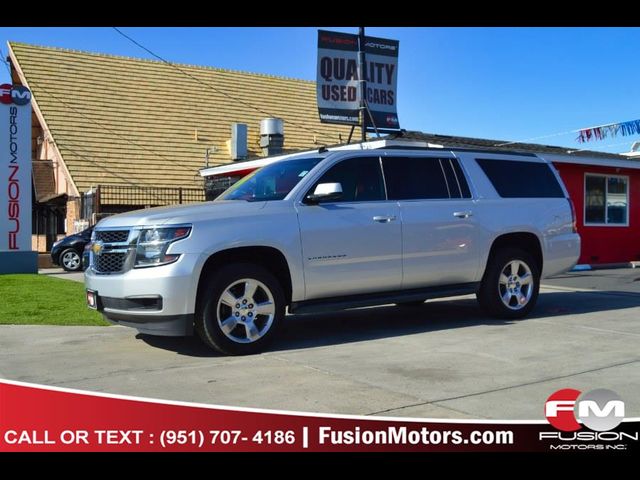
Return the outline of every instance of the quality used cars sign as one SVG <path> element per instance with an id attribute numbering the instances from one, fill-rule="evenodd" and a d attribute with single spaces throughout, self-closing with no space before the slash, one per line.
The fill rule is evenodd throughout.
<path id="1" fill-rule="evenodd" d="M 366 36 L 364 48 L 365 56 L 364 72 L 360 72 L 358 66 L 358 35 L 318 30 L 317 102 L 321 121 L 325 123 L 339 123 L 355 125 L 359 124 L 359 114 L 361 94 L 359 84 L 361 79 L 366 81 L 366 99 L 370 114 L 365 117 L 367 127 L 372 127 L 370 115 L 378 129 L 395 130 L 400 128 L 397 115 L 397 82 L 399 41 Z"/>

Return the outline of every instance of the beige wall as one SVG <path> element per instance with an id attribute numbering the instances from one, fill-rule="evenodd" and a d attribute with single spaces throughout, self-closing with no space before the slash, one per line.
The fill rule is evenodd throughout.
<path id="1" fill-rule="evenodd" d="M 32 250 L 41 253 L 47 253 L 46 244 L 46 235 L 38 235 L 32 234 Z M 59 234 L 56 239 L 59 240 L 64 238 L 65 234 Z"/>
<path id="2" fill-rule="evenodd" d="M 69 198 L 66 207 L 66 231 L 68 235 L 75 232 L 74 227 L 74 221 L 79 220 L 81 212 L 79 210 L 80 204 L 79 200 Z"/>

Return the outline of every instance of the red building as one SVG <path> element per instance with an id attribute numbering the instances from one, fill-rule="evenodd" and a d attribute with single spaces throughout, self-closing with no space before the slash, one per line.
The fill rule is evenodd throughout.
<path id="1" fill-rule="evenodd" d="M 395 142 L 419 142 L 418 145 L 445 148 L 459 148 L 482 149 L 489 151 L 510 151 L 534 153 L 553 162 L 565 184 L 576 210 L 577 227 L 582 239 L 582 250 L 578 264 L 607 264 L 640 261 L 640 160 L 633 160 L 626 156 L 594 151 L 572 151 L 562 147 L 430 134 L 418 132 L 403 132 L 402 136 L 388 136 L 381 140 L 369 142 L 369 148 L 380 148 Z M 201 175 L 206 179 L 205 183 L 209 190 L 207 194 L 208 198 L 214 197 L 231 184 L 243 176 L 274 160 L 264 159 L 236 163 L 202 170 Z M 359 148 L 354 145 L 345 148 Z"/>
<path id="2" fill-rule="evenodd" d="M 602 158 L 596 159 L 587 157 L 563 158 L 550 155 L 545 156 L 555 164 L 575 206 L 577 221 L 577 228 L 581 236 L 582 246 L 579 264 L 602 264 L 640 261 L 640 161 Z"/>

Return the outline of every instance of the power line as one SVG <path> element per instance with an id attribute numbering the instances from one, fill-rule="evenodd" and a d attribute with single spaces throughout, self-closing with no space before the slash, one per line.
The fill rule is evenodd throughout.
<path id="1" fill-rule="evenodd" d="M 64 148 L 65 148 L 80 158 L 93 164 L 99 168 L 113 175 L 121 180 L 126 183 L 139 188 L 143 188 L 144 186 L 134 182 L 114 171 L 92 159 L 80 153 L 76 150 L 70 147 L 68 143 L 64 143 Z M 151 191 L 151 194 L 158 200 L 162 201 L 161 197 Z"/>
<path id="2" fill-rule="evenodd" d="M 567 153 L 568 153 L 572 154 L 577 152 L 588 151 L 599 150 L 611 147 L 623 145 L 628 145 L 630 141 L 626 141 L 624 142 L 616 143 L 595 147 L 580 149 L 573 150 L 568 148 Z"/>
<path id="3" fill-rule="evenodd" d="M 44 87 L 36 82 L 30 81 L 29 84 L 48 95 L 67 108 L 73 111 L 91 123 L 120 138 L 131 144 L 171 163 L 178 164 L 177 160 L 165 156 L 143 145 L 137 143 L 124 136 L 95 120 L 85 114 L 60 98 Z M 140 185 L 134 182 L 94 160 L 91 159 L 69 146 L 70 142 L 66 141 L 63 146 L 80 158 L 85 160 L 126 183 L 140 188 Z M 2 55 L 2 59 L 11 74 L 10 63 L 6 61 L 3 51 L 0 48 L 0 55 Z M 152 194 L 159 200 L 162 200 L 159 196 Z M 59 146 L 61 142 L 56 142 Z"/>
<path id="4" fill-rule="evenodd" d="M 6 59 L 6 55 L 5 57 L 4 52 L 0 47 L 0 54 L 2 58 L 2 60 L 6 67 L 9 73 L 10 81 L 11 79 L 11 70 L 9 62 Z"/>
<path id="5" fill-rule="evenodd" d="M 91 123 L 120 138 L 131 144 L 171 163 L 174 163 L 183 166 L 180 162 L 172 158 L 163 155 L 141 144 L 137 143 L 125 136 L 113 130 L 101 123 L 93 119 L 71 105 L 63 100 L 41 85 L 33 81 L 29 81 L 28 84 L 42 91 L 69 109 L 73 111 Z"/>
<path id="6" fill-rule="evenodd" d="M 581 130 L 571 130 L 562 132 L 539 136 L 526 139 L 496 144 L 492 146 L 498 147 L 510 145 L 518 143 L 523 143 L 541 139 L 555 137 L 579 132 Z"/>
<path id="7" fill-rule="evenodd" d="M 116 32 L 157 59 L 177 70 L 186 76 L 209 89 L 234 101 L 252 109 L 269 117 L 274 117 L 274 115 L 261 108 L 254 105 L 240 98 L 234 96 L 207 83 L 192 75 L 179 67 L 175 64 L 167 60 L 149 49 L 116 27 L 112 27 Z M 329 139 L 327 134 L 320 133 L 300 124 L 287 120 L 288 123 L 301 129 L 309 132 L 315 135 Z M 334 142 L 332 138 L 330 142 Z"/>
<path id="8" fill-rule="evenodd" d="M 516 144 L 519 143 L 523 143 L 541 139 L 554 137 L 578 133 L 584 130 L 589 130 L 617 125 L 623 123 L 629 123 L 627 122 L 613 122 L 590 127 L 577 129 L 566 131 L 545 135 L 530 138 L 521 140 L 514 141 L 495 144 L 493 146 L 497 147 Z M 590 149 L 580 149 L 574 151 L 583 151 L 596 149 L 594 148 Z M 620 144 L 609 145 L 609 146 L 622 145 Z"/>
<path id="9" fill-rule="evenodd" d="M 113 130 L 101 123 L 93 119 L 52 93 L 52 92 L 40 84 L 29 80 L 28 84 L 42 91 L 69 109 L 73 111 L 91 123 L 124 140 L 128 143 L 152 154 L 169 162 L 181 165 L 179 162 L 172 158 L 163 155 L 141 144 L 137 143 Z M 10 72 L 9 64 L 5 59 L 2 51 L 0 48 L 0 52 L 3 56 L 3 60 Z"/>

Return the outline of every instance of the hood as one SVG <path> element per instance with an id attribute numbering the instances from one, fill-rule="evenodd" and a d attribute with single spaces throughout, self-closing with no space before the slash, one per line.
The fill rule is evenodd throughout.
<path id="1" fill-rule="evenodd" d="M 254 214 L 265 206 L 267 202 L 227 201 L 217 201 L 213 202 L 195 203 L 176 206 L 159 207 L 137 210 L 107 217 L 99 222 L 96 227 L 100 228 L 163 225 L 190 223 L 228 217 L 235 217 Z"/>

